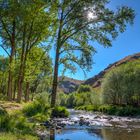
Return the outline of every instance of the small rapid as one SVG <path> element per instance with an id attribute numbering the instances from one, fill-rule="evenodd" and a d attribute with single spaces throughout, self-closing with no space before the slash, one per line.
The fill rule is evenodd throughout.
<path id="1" fill-rule="evenodd" d="M 96 127 L 114 127 L 131 128 L 140 128 L 140 118 L 125 117 L 115 116 L 106 115 L 99 113 L 94 113 L 90 112 L 82 111 L 71 109 L 69 109 L 70 114 L 69 118 L 55 118 L 54 121 L 59 124 L 63 124 L 63 126 L 68 127 L 89 127 L 87 128 Z"/>
<path id="2" fill-rule="evenodd" d="M 106 115 L 96 112 L 97 113 L 82 111 L 71 109 L 69 109 L 70 115 L 68 118 L 55 118 L 51 121 L 51 125 L 48 125 L 48 123 L 46 123 L 46 130 L 44 131 L 38 131 L 41 140 L 90 140 L 116 140 L 120 139 L 133 140 L 140 140 L 140 118 L 125 117 L 115 116 Z"/>

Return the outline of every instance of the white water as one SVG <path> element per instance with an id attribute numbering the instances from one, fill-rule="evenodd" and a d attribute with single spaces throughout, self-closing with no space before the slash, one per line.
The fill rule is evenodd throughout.
<path id="1" fill-rule="evenodd" d="M 126 128 L 131 127 L 136 128 L 140 128 L 140 118 L 123 117 L 115 116 L 104 115 L 102 114 L 89 112 L 83 111 L 78 111 L 71 109 L 69 111 L 71 115 L 70 116 L 69 118 L 64 118 L 56 119 L 56 121 L 61 122 L 61 123 L 67 125 L 65 126 L 74 127 L 78 127 L 80 126 L 79 125 L 79 121 L 80 123 L 82 119 L 83 124 L 82 122 L 83 125 L 81 126 L 80 127 L 92 127 L 98 126 L 103 127 L 119 127 Z"/>

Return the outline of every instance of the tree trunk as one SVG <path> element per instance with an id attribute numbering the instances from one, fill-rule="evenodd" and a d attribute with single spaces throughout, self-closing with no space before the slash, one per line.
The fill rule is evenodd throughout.
<path id="1" fill-rule="evenodd" d="M 8 96 L 8 100 L 12 100 L 12 72 L 10 67 L 8 77 L 8 88 L 7 93 L 8 91 L 7 96 Z"/>
<path id="2" fill-rule="evenodd" d="M 29 81 L 28 83 L 27 81 L 26 86 L 25 98 L 25 102 L 28 102 L 29 100 Z"/>
<path id="3" fill-rule="evenodd" d="M 32 93 L 32 96 L 31 101 L 35 100 L 34 99 L 34 93 Z"/>
<path id="4" fill-rule="evenodd" d="M 55 140 L 55 129 L 50 129 L 50 140 Z"/>
<path id="5" fill-rule="evenodd" d="M 15 52 L 15 21 L 13 21 L 13 30 L 11 40 L 11 51 L 9 65 L 10 65 L 8 77 L 8 89 L 7 90 L 8 94 L 7 92 L 8 98 L 8 100 L 12 100 L 12 83 L 13 79 L 12 70 L 11 71 L 12 67 L 11 68 L 12 65 Z"/>
<path id="6" fill-rule="evenodd" d="M 58 82 L 58 74 L 59 64 L 59 60 L 60 52 L 59 52 L 62 45 L 61 38 L 61 34 L 62 28 L 63 24 L 62 26 L 63 20 L 63 10 L 62 10 L 60 22 L 58 34 L 57 41 L 56 51 L 55 62 L 54 70 L 53 81 L 52 89 L 51 102 L 51 107 L 53 108 L 55 106 L 56 102 L 57 86 Z"/>
<path id="7" fill-rule="evenodd" d="M 15 79 L 14 87 L 13 100 L 15 100 L 16 96 L 16 89 L 17 85 L 16 87 L 17 83 Z"/>
<path id="8" fill-rule="evenodd" d="M 22 94 L 22 90 L 23 76 L 23 56 L 21 56 L 21 63 L 19 73 L 18 79 L 17 88 L 18 89 L 17 92 L 17 102 L 21 102 Z"/>
<path id="9" fill-rule="evenodd" d="M 58 74 L 59 60 L 59 47 L 57 47 L 56 52 L 55 64 L 54 68 L 53 81 L 52 89 L 51 102 L 51 107 L 53 108 L 55 106 L 56 102 L 57 86 L 58 82 Z"/>
<path id="10" fill-rule="evenodd" d="M 25 44 L 26 30 L 26 25 L 25 25 L 23 30 L 23 34 L 22 47 L 21 57 L 20 62 L 20 66 L 18 78 L 17 89 L 18 87 L 17 94 L 17 102 L 21 102 L 22 96 L 22 87 L 24 79 L 24 69 L 25 61 L 26 57 L 25 59 L 25 52 L 26 54 L 25 49 Z"/>

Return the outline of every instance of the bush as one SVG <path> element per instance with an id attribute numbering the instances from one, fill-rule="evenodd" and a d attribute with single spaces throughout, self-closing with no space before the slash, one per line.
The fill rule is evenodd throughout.
<path id="1" fill-rule="evenodd" d="M 88 85 L 80 85 L 77 91 L 78 93 L 87 92 L 92 92 L 92 88 Z"/>
<path id="2" fill-rule="evenodd" d="M 10 119 L 9 115 L 3 115 L 1 116 L 0 117 L 0 130 L 3 131 L 5 130 L 8 131 L 10 130 L 9 123 L 10 123 Z"/>
<path id="3" fill-rule="evenodd" d="M 98 111 L 98 106 L 96 105 L 87 105 L 83 106 L 75 107 L 76 110 L 80 110 L 93 111 Z"/>
<path id="4" fill-rule="evenodd" d="M 4 108 L 0 107 L 0 116 L 7 115 L 8 114 L 6 110 Z"/>
<path id="5" fill-rule="evenodd" d="M 49 108 L 49 106 L 47 105 L 41 104 L 40 102 L 36 101 L 29 103 L 24 107 L 22 111 L 23 111 L 23 112 L 26 116 L 31 117 L 39 113 L 43 113 L 46 114 Z"/>
<path id="6" fill-rule="evenodd" d="M 139 100 L 140 96 L 140 90 L 139 86 L 140 80 L 140 60 L 138 60 L 134 62 L 132 61 L 113 69 L 106 74 L 103 80 L 102 87 L 102 99 L 103 103 L 107 104 L 122 105 L 127 105 L 140 106 Z"/>
<path id="7" fill-rule="evenodd" d="M 68 111 L 65 107 L 58 106 L 52 109 L 52 115 L 51 113 L 52 117 L 60 117 L 60 118 L 64 117 L 68 117 L 69 116 L 69 112 Z"/>
<path id="8" fill-rule="evenodd" d="M 44 122 L 48 120 L 50 116 L 49 114 L 45 114 L 40 113 L 36 114 L 36 115 L 32 117 L 32 120 L 36 122 Z"/>
<path id="9" fill-rule="evenodd" d="M 125 107 L 118 107 L 116 113 L 116 115 L 123 116 L 133 116 L 140 115 L 140 109 L 139 108 L 135 108 L 131 106 L 127 106 Z"/>
<path id="10" fill-rule="evenodd" d="M 24 109 L 23 107 L 23 112 L 26 116 L 30 117 L 36 115 L 38 113 L 42 112 L 42 108 L 39 102 L 35 101 L 36 102 L 27 103 L 29 104 L 25 105 Z"/>
<path id="11" fill-rule="evenodd" d="M 109 114 L 110 115 L 125 116 L 133 116 L 140 115 L 140 108 L 136 108 L 131 106 L 122 106 L 108 105 L 104 105 L 100 106 L 98 110 L 103 113 Z"/>
<path id="12" fill-rule="evenodd" d="M 9 124 L 10 118 L 6 110 L 4 110 L 1 106 L 0 109 L 0 130 L 8 130 L 9 128 Z"/>
<path id="13" fill-rule="evenodd" d="M 38 140 L 38 137 L 36 136 L 28 135 L 16 134 L 12 133 L 8 132 L 10 133 L 5 132 L 7 133 L 2 132 L 4 133 L 0 133 L 0 140 Z"/>
<path id="14" fill-rule="evenodd" d="M 32 132 L 32 127 L 31 123 L 29 123 L 25 117 L 21 116 L 17 116 L 13 115 L 13 116 L 6 114 L 7 115 L 0 116 L 0 130 L 3 131 L 17 132 L 28 133 Z"/>
<path id="15" fill-rule="evenodd" d="M 98 110 L 99 111 L 103 113 L 106 113 L 110 115 L 115 115 L 116 111 L 116 106 L 110 105 L 101 105 Z"/>
<path id="16" fill-rule="evenodd" d="M 88 111 L 98 111 L 98 106 L 92 105 L 88 105 L 84 108 Z"/>

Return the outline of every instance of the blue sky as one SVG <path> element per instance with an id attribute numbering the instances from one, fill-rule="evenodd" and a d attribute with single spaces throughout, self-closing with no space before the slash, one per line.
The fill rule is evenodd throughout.
<path id="1" fill-rule="evenodd" d="M 114 41 L 113 40 L 113 44 L 111 48 L 105 48 L 102 46 L 96 43 L 94 45 L 97 51 L 97 52 L 93 57 L 94 63 L 93 67 L 91 71 L 87 73 L 86 78 L 84 75 L 82 71 L 83 70 L 78 69 L 77 73 L 74 75 L 73 75 L 70 73 L 66 73 L 66 77 L 67 76 L 77 79 L 84 80 L 88 78 L 92 77 L 97 74 L 105 68 L 110 64 L 123 58 L 126 56 L 136 53 L 140 52 L 140 0 L 111 0 L 111 2 L 109 5 L 109 7 L 114 9 L 114 8 L 119 6 L 126 5 L 131 7 L 135 10 L 136 14 L 136 17 L 133 26 L 127 26 L 127 30 L 122 34 L 120 34 L 118 38 Z M 4 55 L 5 53 L 0 47 L 0 55 Z M 53 54 L 52 54 L 53 56 L 55 55 Z"/>
<path id="2" fill-rule="evenodd" d="M 93 67 L 91 71 L 87 73 L 86 78 L 83 73 L 79 68 L 78 71 L 75 75 L 73 75 L 69 73 L 67 75 L 74 78 L 84 80 L 88 78 L 92 77 L 97 74 L 105 68 L 110 64 L 123 58 L 126 56 L 136 53 L 140 52 L 140 0 L 112 0 L 109 6 L 114 9 L 114 8 L 119 6 L 126 5 L 131 7 L 135 10 L 136 14 L 136 17 L 133 26 L 127 26 L 127 30 L 122 34 L 120 34 L 118 38 L 111 44 L 113 44 L 111 48 L 105 48 L 102 46 L 98 44 L 93 45 L 96 47 L 97 52 L 93 57 L 94 63 Z"/>

